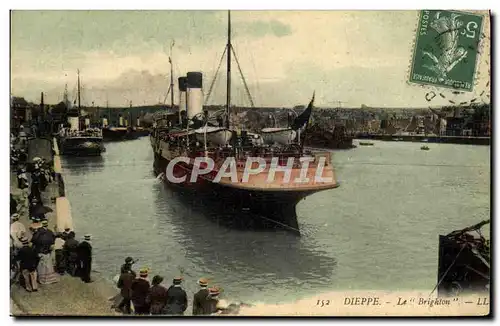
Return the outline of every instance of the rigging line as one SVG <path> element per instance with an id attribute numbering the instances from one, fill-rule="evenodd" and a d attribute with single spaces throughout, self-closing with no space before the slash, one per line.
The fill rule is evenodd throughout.
<path id="1" fill-rule="evenodd" d="M 258 217 L 269 221 L 277 224 L 292 230 L 297 232 L 300 233 L 300 230 L 290 226 L 282 223 L 265 217 L 260 215 L 255 215 Z"/>
<path id="2" fill-rule="evenodd" d="M 476 273 L 489 281 L 490 281 L 490 277 L 479 271 L 475 269 L 468 265 L 464 266 L 468 269 L 469 269 L 475 272 Z"/>
<path id="3" fill-rule="evenodd" d="M 467 245 L 464 245 L 459 252 L 452 263 L 450 265 L 441 278 L 429 295 L 430 297 L 433 293 L 438 287 L 442 282 L 452 267 L 453 267 L 459 256 L 465 247 Z"/>
<path id="4" fill-rule="evenodd" d="M 169 85 L 169 87 L 165 96 L 163 103 L 165 106 L 166 102 L 166 101 L 170 91 L 171 91 L 171 85 Z"/>
<path id="5" fill-rule="evenodd" d="M 209 90 L 205 99 L 205 104 L 207 104 L 209 100 L 214 86 L 219 72 L 221 66 L 227 50 L 227 47 L 225 47 L 222 55 L 219 62 L 216 72 L 209 88 Z"/>
<path id="6" fill-rule="evenodd" d="M 240 73 L 245 89 L 249 98 L 252 109 L 254 107 L 254 103 L 253 101 L 244 76 L 236 54 L 234 49 L 232 45 L 229 46 L 231 46 L 231 50 L 235 58 L 236 64 L 237 62 L 238 69 Z"/>
<path id="7" fill-rule="evenodd" d="M 478 248 L 474 248 L 470 251 L 479 259 L 489 268 L 490 268 L 490 265 L 486 260 L 480 253 L 477 249 Z"/>
<path id="8" fill-rule="evenodd" d="M 250 51 L 250 55 L 254 72 L 254 74 L 256 82 L 257 94 L 261 94 L 260 85 L 259 80 L 257 75 L 257 71 L 254 58 L 252 51 Z M 258 102 L 260 102 L 259 100 Z"/>

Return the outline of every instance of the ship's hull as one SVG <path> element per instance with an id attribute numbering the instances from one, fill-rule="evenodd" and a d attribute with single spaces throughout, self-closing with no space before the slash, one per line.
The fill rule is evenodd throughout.
<path id="1" fill-rule="evenodd" d="M 65 137 L 59 139 L 59 145 L 60 151 L 62 155 L 73 156 L 99 156 L 105 149 L 102 138 L 94 137 Z"/>
<path id="2" fill-rule="evenodd" d="M 136 128 L 134 131 L 138 138 L 139 137 L 144 137 L 149 135 L 150 133 L 150 131 L 148 129 L 144 128 Z"/>
<path id="3" fill-rule="evenodd" d="M 282 190 L 248 189 L 235 187 L 222 183 L 215 183 L 199 177 L 196 182 L 176 183 L 171 183 L 164 177 L 164 182 L 169 185 L 181 190 L 195 195 L 195 200 L 204 201 L 205 205 L 212 203 L 213 207 L 223 205 L 224 211 L 228 210 L 237 213 L 245 213 L 245 217 L 258 218 L 269 221 L 271 225 L 280 226 L 299 233 L 299 229 L 296 212 L 296 205 L 304 198 L 318 191 L 319 190 L 296 190 L 286 191 Z M 156 175 L 164 174 L 170 161 L 155 152 L 154 170 Z M 187 173 L 189 178 L 189 167 L 178 164 L 176 164 L 173 169 L 174 176 L 181 177 Z"/>
<path id="4" fill-rule="evenodd" d="M 140 133 L 136 132 L 132 129 L 120 128 L 121 129 L 107 128 L 102 129 L 102 133 L 104 141 L 117 141 L 132 140 L 137 139 L 140 137 Z"/>

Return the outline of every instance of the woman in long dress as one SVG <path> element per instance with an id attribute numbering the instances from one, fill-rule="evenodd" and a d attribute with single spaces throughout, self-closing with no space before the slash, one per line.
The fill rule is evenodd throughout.
<path id="1" fill-rule="evenodd" d="M 33 238 L 33 242 L 35 246 L 36 243 L 36 248 L 38 248 L 39 252 L 40 261 L 37 268 L 38 278 L 40 284 L 50 284 L 55 283 L 59 281 L 59 275 L 55 272 L 54 267 L 53 261 L 51 253 L 53 249 L 55 240 L 55 236 L 51 231 L 47 229 L 47 221 L 43 221 L 41 230 L 37 231 L 36 235 Z"/>
<path id="2" fill-rule="evenodd" d="M 46 254 L 41 253 L 39 254 L 40 260 L 37 268 L 38 280 L 40 284 L 51 284 L 59 282 L 59 275 L 55 272 L 53 264 L 53 260 L 50 252 Z"/>

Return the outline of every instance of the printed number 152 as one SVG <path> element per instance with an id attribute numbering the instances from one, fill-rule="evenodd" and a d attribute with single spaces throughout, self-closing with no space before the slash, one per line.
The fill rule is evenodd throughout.
<path id="1" fill-rule="evenodd" d="M 317 305 L 322 307 L 324 306 L 328 306 L 330 304 L 330 300 L 317 300 Z"/>

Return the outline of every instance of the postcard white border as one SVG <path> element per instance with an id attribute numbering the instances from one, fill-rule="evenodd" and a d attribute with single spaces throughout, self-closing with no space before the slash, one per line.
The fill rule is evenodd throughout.
<path id="1" fill-rule="evenodd" d="M 6 154 L 9 149 L 8 136 L 10 92 L 9 41 L 9 9 L 222 9 L 238 9 L 269 10 L 273 9 L 304 10 L 321 9 L 325 10 L 388 9 L 490 9 L 498 15 L 499 7 L 499 1 L 476 0 L 472 2 L 460 0 L 443 0 L 438 2 L 434 0 L 421 0 L 417 2 L 399 1 L 349 1 L 331 2 L 317 0 L 276 2 L 272 3 L 267 0 L 256 0 L 246 3 L 225 0 L 209 1 L 170 1 L 161 6 L 159 1 L 145 0 L 139 1 L 119 1 L 91 0 L 76 2 L 51 0 L 39 1 L 4 1 L 0 3 L 2 8 L 0 23 L 1 27 L 2 55 L 1 75 L 2 83 L 0 90 L 2 107 L 0 111 L 3 136 L 0 143 L 3 156 L 1 173 L 0 177 L 5 191 L 0 199 L 4 204 L 0 205 L 6 210 L 8 194 L 6 190 L 9 179 L 9 165 Z M 2 291 L 2 300 L 1 311 L 2 325 L 13 325 L 14 321 L 10 316 L 10 296 L 8 286 L 8 272 L 6 266 L 1 269 Z M 200 320 L 183 322 L 171 320 L 160 319 L 156 320 L 147 320 L 146 323 L 195 325 L 207 322 Z M 346 323 L 361 323 L 365 321 L 372 322 L 376 320 L 357 320 L 353 321 L 320 319 L 314 320 L 309 319 L 303 320 L 292 321 L 307 324 L 311 322 Z M 123 319 L 117 320 L 100 320 L 78 321 L 78 323 L 91 325 L 100 324 L 123 324 Z M 251 322 L 260 324 L 277 323 L 287 323 L 293 320 L 260 320 L 224 321 L 231 323 Z M 1 254 L 4 261 L 8 261 L 7 247 L 7 236 L 4 236 Z M 66 320 L 60 321 L 54 320 L 37 321 L 48 324 L 56 322 L 67 324 L 77 322 Z M 436 320 L 415 320 L 426 325 L 436 324 L 444 321 Z M 495 128 L 500 125 L 498 119 L 499 114 L 495 114 Z M 5 211 L 4 216 L 5 229 L 7 227 L 7 214 Z M 134 320 L 129 323 L 143 324 L 140 320 Z M 16 321 L 19 326 L 30 321 Z M 389 320 L 384 319 L 377 322 L 386 324 Z M 448 320 L 447 323 L 456 323 L 456 320 Z M 497 140 L 495 135 L 494 147 L 497 147 Z M 221 321 L 214 320 L 210 323 L 216 323 Z M 498 33 L 492 33 L 496 39 Z"/>

